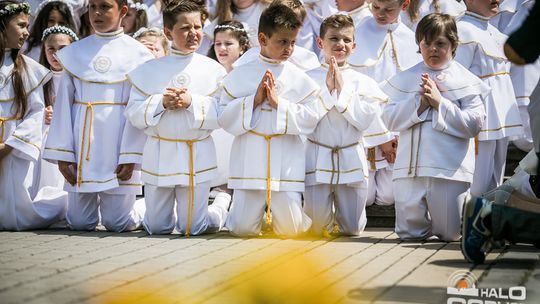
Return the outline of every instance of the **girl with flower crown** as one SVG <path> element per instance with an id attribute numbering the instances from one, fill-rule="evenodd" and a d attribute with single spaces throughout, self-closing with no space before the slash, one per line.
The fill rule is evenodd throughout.
<path id="1" fill-rule="evenodd" d="M 20 50 L 29 34 L 27 29 L 30 9 L 30 5 L 10 0 L 0 2 L 0 49 L 4 52 L 0 58 L 0 230 L 21 230 L 45 228 L 63 218 L 65 213 L 65 199 L 52 197 L 45 199 L 36 198 L 32 187 L 35 182 L 33 171 L 40 154 L 40 148 L 42 144 L 42 127 L 44 103 L 42 86 L 50 80 L 51 73 L 33 60 L 21 54 Z"/>
<path id="2" fill-rule="evenodd" d="M 128 0 L 129 9 L 127 14 L 122 20 L 121 26 L 124 28 L 124 33 L 131 35 L 138 31 L 141 28 L 148 26 L 148 21 L 147 12 L 146 12 L 148 8 L 146 4 L 139 0 Z"/>

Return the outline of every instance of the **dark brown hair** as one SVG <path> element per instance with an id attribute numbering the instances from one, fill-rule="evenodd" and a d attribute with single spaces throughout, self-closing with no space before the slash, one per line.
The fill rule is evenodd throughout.
<path id="1" fill-rule="evenodd" d="M 26 114 L 28 106 L 27 101 L 27 94 L 24 85 L 23 76 L 26 72 L 26 65 L 19 49 L 12 49 L 9 55 L 10 55 L 14 63 L 14 67 L 11 73 L 11 79 L 15 95 L 14 98 L 15 112 L 14 119 L 22 119 Z M 7 37 L 5 33 L 8 23 L 20 13 L 16 14 L 11 14 L 0 16 L 0 50 L 4 50 L 6 47 Z M 19 4 L 20 2 L 11 0 L 8 0 L 0 2 L 0 10 L 11 4 Z M 2 55 L 0 59 L 0 65 L 2 65 L 4 60 L 4 55 Z"/>
<path id="2" fill-rule="evenodd" d="M 229 31 L 239 42 L 239 45 L 243 54 L 250 48 L 250 44 L 249 37 L 246 30 L 244 28 L 243 24 L 235 20 L 231 20 L 233 21 L 228 21 L 218 25 L 214 31 L 214 40 L 217 33 Z M 217 61 L 217 57 L 214 48 L 214 42 L 208 52 L 207 56 Z"/>
<path id="3" fill-rule="evenodd" d="M 28 40 L 28 46 L 25 53 L 29 53 L 32 48 L 40 44 L 42 37 L 43 32 L 48 26 L 48 21 L 50 14 L 53 10 L 57 10 L 62 16 L 64 20 L 64 24 L 58 24 L 74 29 L 75 27 L 74 20 L 69 7 L 65 2 L 61 1 L 54 1 L 46 4 L 41 10 L 38 14 L 32 26 Z"/>
<path id="4" fill-rule="evenodd" d="M 287 6 L 279 4 L 281 5 L 273 5 L 264 10 L 260 17 L 259 24 L 258 33 L 264 33 L 267 37 L 271 37 L 274 33 L 282 29 L 286 29 L 291 30 L 299 29 L 302 25 L 302 23 L 299 18 L 300 18 L 292 9 Z"/>
<path id="5" fill-rule="evenodd" d="M 287 6 L 293 10 L 300 18 L 301 22 L 303 23 L 307 15 L 307 13 L 304 7 L 304 6 L 300 0 L 275 0 L 269 5 L 283 5 Z"/>
<path id="6" fill-rule="evenodd" d="M 320 38 L 323 39 L 325 35 L 329 28 L 340 29 L 351 27 L 354 29 L 354 22 L 352 18 L 348 15 L 340 14 L 336 14 L 330 16 L 323 20 L 320 27 Z"/>
<path id="7" fill-rule="evenodd" d="M 181 0 L 177 1 L 171 1 L 165 8 L 163 12 L 163 23 L 166 28 L 172 29 L 177 21 L 177 17 L 182 14 L 195 12 L 199 12 L 201 17 L 201 24 L 203 25 L 208 16 L 208 11 L 207 13 L 206 7 L 201 5 L 196 2 L 188 0 Z"/>
<path id="8" fill-rule="evenodd" d="M 425 40 L 428 44 L 435 40 L 438 36 L 443 35 L 450 41 L 453 49 L 452 53 L 455 55 L 455 51 L 459 43 L 459 39 L 458 34 L 457 27 L 453 17 L 447 14 L 433 13 L 422 18 L 418 24 L 415 34 L 415 39 L 418 46 L 422 40 Z"/>

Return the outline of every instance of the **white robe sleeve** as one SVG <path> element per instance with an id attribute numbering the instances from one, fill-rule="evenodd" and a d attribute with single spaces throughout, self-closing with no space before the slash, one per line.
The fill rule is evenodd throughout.
<path id="1" fill-rule="evenodd" d="M 317 113 L 320 111 L 316 108 L 321 105 L 318 99 L 318 90 L 297 103 L 290 101 L 284 98 L 279 98 L 278 103 L 277 111 L 276 128 L 275 132 L 281 134 L 299 135 L 302 134 L 306 135 L 312 133 L 316 127 L 320 117 Z"/>
<path id="2" fill-rule="evenodd" d="M 219 128 L 218 119 L 218 103 L 216 98 L 208 96 L 193 94 L 191 104 L 186 110 L 193 114 L 193 123 L 191 126 L 192 129 L 200 129 L 211 130 Z"/>
<path id="3" fill-rule="evenodd" d="M 391 100 L 384 108 L 382 117 L 384 122 L 390 131 L 402 131 L 406 130 L 410 128 L 416 124 L 424 121 L 430 109 L 426 109 L 420 116 L 417 115 L 417 111 L 420 105 L 420 100 L 419 96 L 415 95 L 415 98 L 410 98 L 405 100 L 397 101 Z"/>
<path id="4" fill-rule="evenodd" d="M 39 158 L 42 141 L 42 130 L 44 106 L 43 97 L 43 91 L 41 87 L 32 92 L 27 99 L 29 102 L 27 112 L 21 123 L 17 125 L 13 133 L 6 139 L 5 144 L 10 146 L 14 149 L 11 153 L 15 156 L 24 159 L 35 161 Z"/>
<path id="5" fill-rule="evenodd" d="M 131 87 L 130 97 L 125 114 L 128 119 L 134 127 L 144 130 L 145 129 L 152 126 L 156 126 L 159 122 L 161 116 L 165 110 L 162 103 L 163 98 L 163 94 L 147 95 L 142 93 L 134 87 Z"/>
<path id="6" fill-rule="evenodd" d="M 223 90 L 220 101 L 219 110 L 219 125 L 228 132 L 234 136 L 238 136 L 248 132 L 256 127 L 258 121 L 256 115 L 253 115 L 254 95 L 246 96 L 248 97 L 234 98 L 227 94 L 226 90 Z"/>
<path id="7" fill-rule="evenodd" d="M 43 158 L 50 162 L 55 163 L 60 160 L 61 161 L 76 163 L 72 116 L 72 106 L 74 98 L 75 89 L 73 77 L 68 74 L 64 73 L 61 80 L 55 102 L 52 122 L 50 126 L 48 135 L 43 154 Z"/>
<path id="8" fill-rule="evenodd" d="M 343 114 L 344 118 L 358 130 L 363 131 L 367 129 L 373 121 L 374 117 L 380 114 L 377 104 L 364 96 L 353 91 L 346 85 L 345 85 L 339 97 L 335 106 L 338 111 Z"/>
<path id="9" fill-rule="evenodd" d="M 460 100 L 461 107 L 447 99 L 443 97 L 441 100 L 438 111 L 433 110 L 433 128 L 441 132 L 458 137 L 465 138 L 471 138 L 475 136 L 479 133 L 485 117 L 485 110 L 481 98 L 478 96 L 469 96 Z"/>

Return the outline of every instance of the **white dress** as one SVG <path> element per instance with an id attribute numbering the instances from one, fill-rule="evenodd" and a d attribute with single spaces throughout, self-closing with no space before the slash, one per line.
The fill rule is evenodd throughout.
<path id="1" fill-rule="evenodd" d="M 46 69 L 31 59 L 23 55 L 27 70 L 23 78 L 25 89 L 28 95 L 28 106 L 24 119 L 14 120 L 14 92 L 11 80 L 8 76 L 12 71 L 14 64 L 9 53 L 3 53 L 4 61 L 0 70 L 0 122 L 0 142 L 12 147 L 12 151 L 0 161 L 0 230 L 23 230 L 44 228 L 64 218 L 66 205 L 65 197 L 48 196 L 41 200 L 34 200 L 33 188 L 35 183 L 34 168 L 39 157 L 42 144 L 43 111 L 44 107 L 42 85 L 51 79 L 50 71 Z"/>

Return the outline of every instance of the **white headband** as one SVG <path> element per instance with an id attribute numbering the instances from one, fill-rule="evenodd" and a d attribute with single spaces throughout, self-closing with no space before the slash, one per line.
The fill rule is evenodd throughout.
<path id="1" fill-rule="evenodd" d="M 75 33 L 70 29 L 64 26 L 55 25 L 44 30 L 42 37 L 42 43 L 49 35 L 56 34 L 64 34 L 70 36 L 74 41 L 78 41 L 79 39 Z"/>
<path id="2" fill-rule="evenodd" d="M 222 29 L 235 31 L 247 33 L 246 29 L 238 27 L 228 24 L 220 24 L 222 25 L 218 25 L 213 29 L 215 30 Z"/>
<path id="3" fill-rule="evenodd" d="M 146 11 L 148 8 L 148 6 L 146 4 L 138 2 L 134 2 L 133 0 L 127 0 L 129 8 L 136 9 L 137 11 L 144 10 Z"/>
<path id="4" fill-rule="evenodd" d="M 134 33 L 132 37 L 132 38 L 136 39 L 143 35 L 144 34 L 149 32 L 153 32 L 158 34 L 161 36 L 165 36 L 165 35 L 161 29 L 156 27 L 149 28 L 143 27 L 142 27 Z"/>

